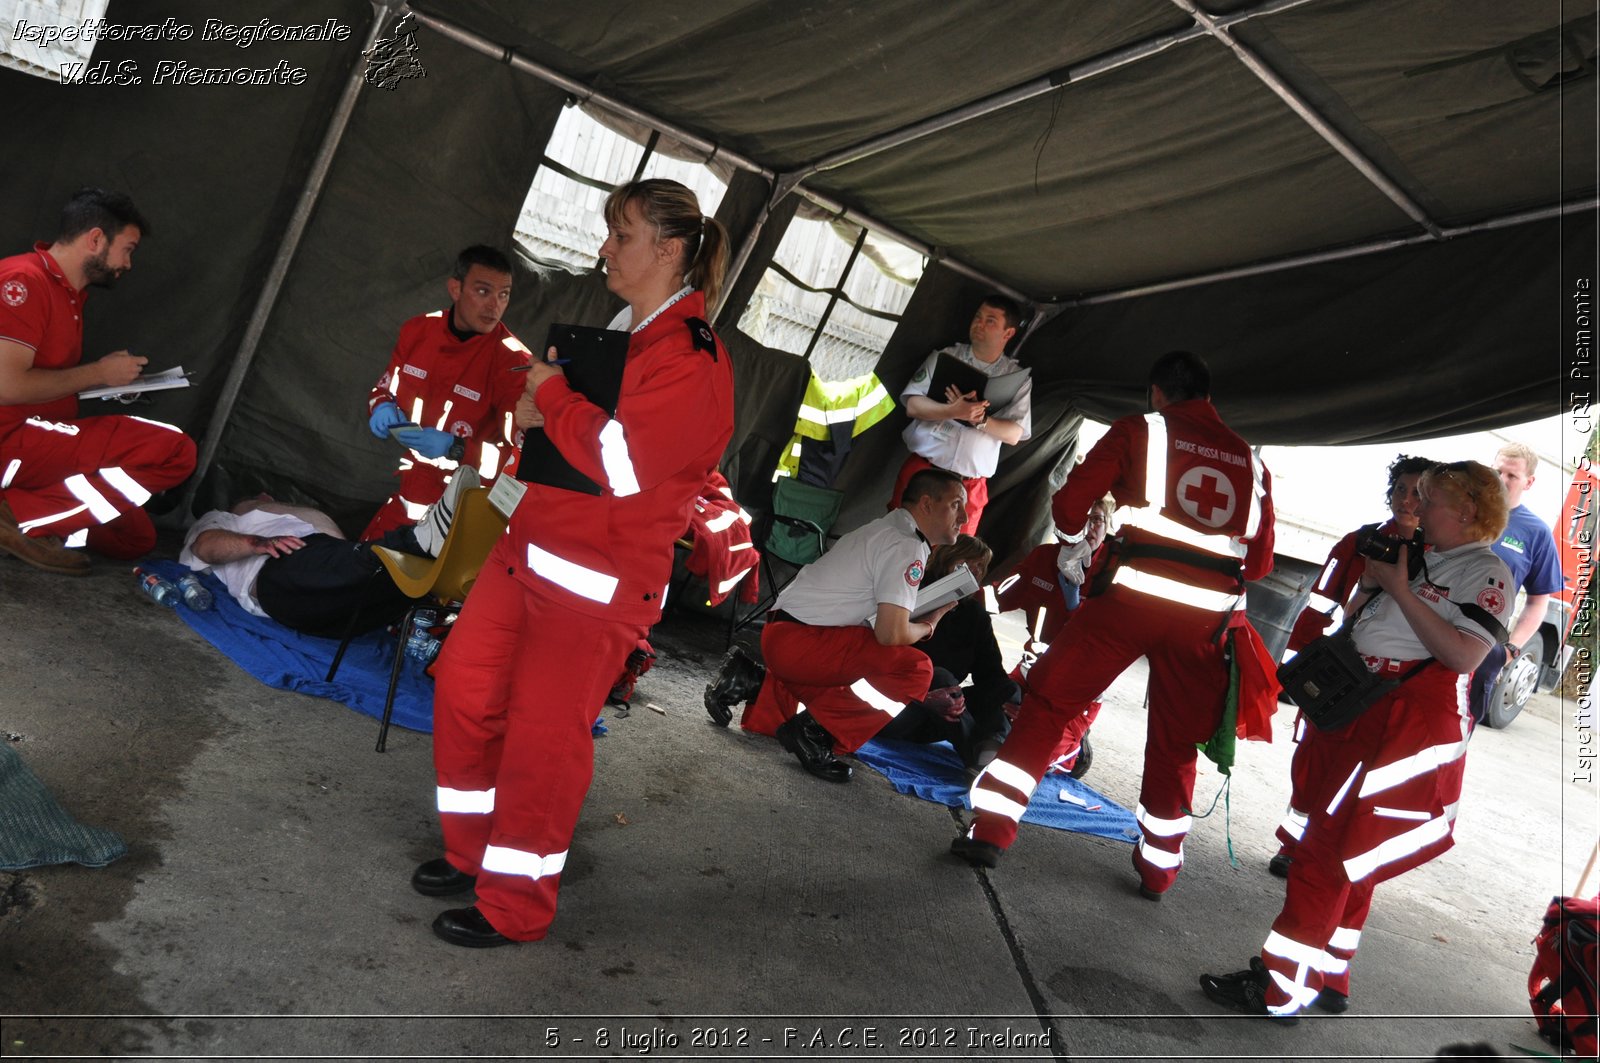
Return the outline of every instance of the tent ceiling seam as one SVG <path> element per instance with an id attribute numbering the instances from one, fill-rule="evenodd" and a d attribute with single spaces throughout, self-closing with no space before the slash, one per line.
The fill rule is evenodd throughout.
<path id="1" fill-rule="evenodd" d="M 1194 0 L 1170 0 L 1173 4 L 1190 15 L 1205 32 L 1231 51 L 1240 62 L 1319 136 L 1337 151 L 1364 177 L 1427 232 L 1431 239 L 1443 239 L 1443 229 L 1378 164 L 1344 136 L 1318 111 L 1251 49 L 1233 35 L 1229 26 L 1221 24 L 1218 18 L 1201 9 Z"/>

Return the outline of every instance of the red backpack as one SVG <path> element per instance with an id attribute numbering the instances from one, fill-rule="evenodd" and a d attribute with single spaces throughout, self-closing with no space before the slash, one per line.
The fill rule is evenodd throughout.
<path id="1" fill-rule="evenodd" d="M 1600 962 L 1600 898 L 1553 897 L 1544 918 L 1543 927 L 1534 940 L 1536 954 L 1529 978 L 1530 1003 L 1541 1036 L 1565 1052 L 1593 1058 L 1597 1052 L 1597 972 Z"/>

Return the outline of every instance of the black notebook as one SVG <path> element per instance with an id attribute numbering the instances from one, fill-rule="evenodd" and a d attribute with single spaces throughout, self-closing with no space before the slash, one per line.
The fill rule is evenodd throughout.
<path id="1" fill-rule="evenodd" d="M 619 396 L 630 337 L 629 332 L 558 323 L 551 325 L 544 344 L 535 354 L 535 358 L 543 358 L 550 347 L 555 347 L 558 358 L 568 361 L 562 368 L 571 387 L 589 401 L 614 416 Z M 516 475 L 519 480 L 595 495 L 603 493 L 603 487 L 576 469 L 559 451 L 541 427 L 525 431 L 521 458 Z"/>
<path id="2" fill-rule="evenodd" d="M 947 386 L 955 386 L 962 394 L 975 393 L 977 398 L 989 400 L 991 415 L 1009 406 L 1015 399 L 1030 374 L 1026 368 L 995 376 L 991 376 L 948 353 L 941 353 L 936 362 L 926 397 L 941 403 L 945 402 Z"/>

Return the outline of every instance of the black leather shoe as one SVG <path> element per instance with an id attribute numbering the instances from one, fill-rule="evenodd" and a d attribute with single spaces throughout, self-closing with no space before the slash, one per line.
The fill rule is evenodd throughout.
<path id="1" fill-rule="evenodd" d="M 486 948 L 506 945 L 515 943 L 497 931 L 475 906 L 445 911 L 438 916 L 432 925 L 434 933 L 443 940 L 455 945 L 474 948 Z"/>
<path id="2" fill-rule="evenodd" d="M 1086 732 L 1081 741 L 1080 748 L 1073 766 L 1069 772 L 1069 776 L 1076 779 L 1084 776 L 1090 769 L 1093 759 L 1093 753 L 1089 735 Z"/>
<path id="3" fill-rule="evenodd" d="M 992 869 L 996 867 L 1004 851 L 991 843 L 980 841 L 963 835 L 953 839 L 950 848 L 951 854 L 964 860 L 973 866 Z"/>
<path id="4" fill-rule="evenodd" d="M 422 863 L 415 870 L 411 880 L 414 891 L 426 896 L 447 896 L 471 890 L 475 885 L 475 877 L 458 870 L 443 857 Z"/>
<path id="5" fill-rule="evenodd" d="M 1270 977 L 1260 957 L 1251 957 L 1249 969 L 1222 976 L 1203 974 L 1199 980 L 1202 990 L 1209 999 L 1236 1012 L 1265 1017 L 1283 1025 L 1293 1025 L 1299 1022 L 1295 1014 L 1279 1015 L 1267 1011 L 1266 990 Z"/>
<path id="6" fill-rule="evenodd" d="M 1138 887 L 1139 894 L 1146 900 L 1157 903 L 1161 902 L 1164 896 L 1164 892 L 1159 892 L 1150 888 L 1141 881 Z"/>
<path id="7" fill-rule="evenodd" d="M 1281 850 L 1270 859 L 1268 866 L 1269 873 L 1277 877 L 1286 879 L 1289 874 L 1289 869 L 1293 859 L 1292 855 L 1286 851 Z"/>
<path id="8" fill-rule="evenodd" d="M 828 732 L 807 713 L 801 712 L 776 729 L 775 736 L 783 747 L 797 757 L 806 771 L 823 780 L 836 783 L 848 783 L 852 775 L 852 768 L 836 758 L 832 750 L 832 739 Z"/>
<path id="9" fill-rule="evenodd" d="M 765 675 L 765 668 L 737 645 L 725 657 L 715 680 L 705 688 L 704 703 L 710 717 L 716 725 L 726 727 L 732 720 L 732 705 L 747 702 L 758 694 Z"/>
<path id="10" fill-rule="evenodd" d="M 1349 1010 L 1349 999 L 1347 995 L 1331 988 L 1324 987 L 1313 1002 L 1316 1007 L 1329 1014 L 1343 1014 Z"/>

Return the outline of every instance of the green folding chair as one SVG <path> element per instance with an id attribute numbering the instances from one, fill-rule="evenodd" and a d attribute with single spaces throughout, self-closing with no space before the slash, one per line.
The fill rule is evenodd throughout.
<path id="1" fill-rule="evenodd" d="M 774 485 L 771 509 L 760 521 L 766 534 L 754 536 L 762 551 L 761 572 L 762 599 L 742 616 L 738 601 L 733 598 L 729 619 L 728 641 L 730 645 L 736 632 L 766 615 L 784 587 L 795 578 L 801 568 L 821 557 L 833 536 L 830 531 L 838 517 L 844 496 L 842 492 L 805 483 L 790 477 L 781 477 Z M 781 580 L 776 562 L 781 562 L 788 571 Z"/>

